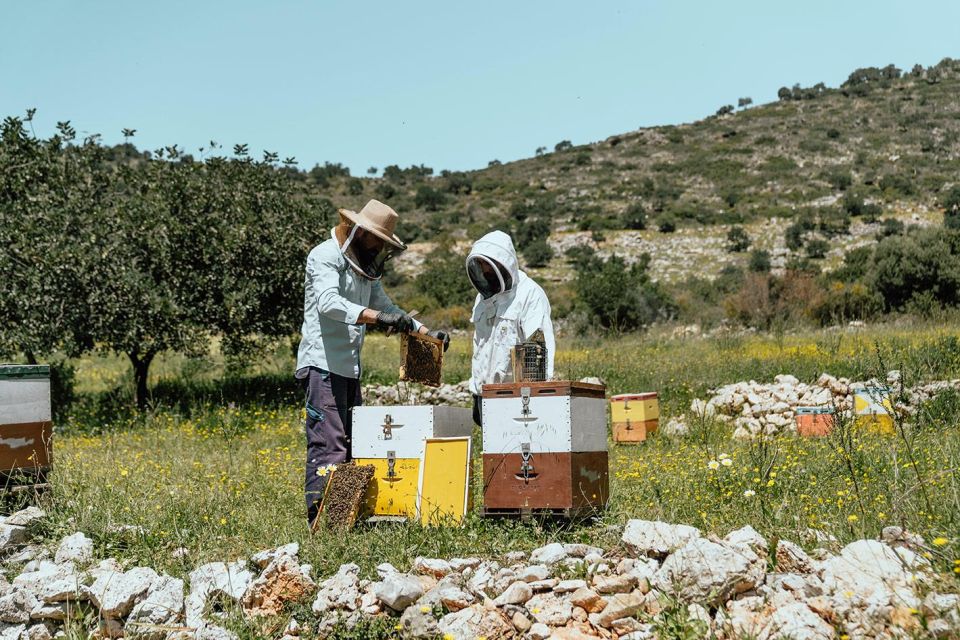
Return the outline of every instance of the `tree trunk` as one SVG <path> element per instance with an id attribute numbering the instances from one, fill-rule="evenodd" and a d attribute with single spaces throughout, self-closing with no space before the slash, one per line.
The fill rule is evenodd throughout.
<path id="1" fill-rule="evenodd" d="M 32 365 L 36 365 L 37 363 L 36 355 L 31 351 L 25 351 L 25 355 L 27 362 L 27 364 Z"/>
<path id="2" fill-rule="evenodd" d="M 136 389 L 135 394 L 135 399 L 138 410 L 144 410 L 147 404 L 148 388 L 147 384 L 149 367 L 155 354 L 152 352 L 148 352 L 141 358 L 137 352 L 132 352 L 127 354 L 134 369 L 135 385 Z"/>

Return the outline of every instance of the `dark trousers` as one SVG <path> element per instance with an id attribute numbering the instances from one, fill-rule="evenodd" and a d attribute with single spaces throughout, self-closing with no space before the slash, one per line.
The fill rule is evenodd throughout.
<path id="1" fill-rule="evenodd" d="M 345 377 L 310 366 L 305 372 L 301 371 L 297 374 L 305 388 L 306 416 L 306 444 L 305 495 L 308 523 L 313 524 L 330 474 L 321 471 L 330 465 L 346 462 L 351 459 L 352 407 L 362 404 L 359 380 Z"/>
<path id="2" fill-rule="evenodd" d="M 476 425 L 482 427 L 482 397 L 478 395 L 473 395 L 473 420 Z"/>

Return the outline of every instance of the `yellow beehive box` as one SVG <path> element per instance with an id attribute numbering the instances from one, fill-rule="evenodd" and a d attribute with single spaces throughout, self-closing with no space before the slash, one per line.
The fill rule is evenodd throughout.
<path id="1" fill-rule="evenodd" d="M 363 458 L 355 459 L 356 465 L 372 465 L 374 469 L 374 476 L 367 488 L 364 498 L 363 516 L 395 516 L 413 518 L 417 516 L 418 486 L 420 470 L 420 458 L 397 458 L 389 456 L 385 458 Z"/>
<path id="2" fill-rule="evenodd" d="M 657 392 L 647 392 L 649 393 L 626 394 L 611 396 L 611 422 L 615 424 L 622 423 L 644 423 L 659 419 L 659 408 Z"/>
<path id="3" fill-rule="evenodd" d="M 868 388 L 859 389 L 854 392 L 854 411 L 855 415 L 883 414 L 891 414 L 893 409 L 888 389 L 880 387 L 866 387 Z"/>
<path id="4" fill-rule="evenodd" d="M 854 424 L 859 428 L 874 433 L 885 435 L 894 435 L 896 431 L 894 419 L 891 414 L 862 414 L 854 417 Z"/>
<path id="5" fill-rule="evenodd" d="M 461 524 L 470 508 L 470 465 L 471 439 L 467 437 L 426 439 L 424 453 L 420 469 L 418 513 L 422 524 L 429 526 L 448 524 Z"/>

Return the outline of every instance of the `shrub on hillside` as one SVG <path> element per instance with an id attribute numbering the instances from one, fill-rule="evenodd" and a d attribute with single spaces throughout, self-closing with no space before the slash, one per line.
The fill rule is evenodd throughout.
<path id="1" fill-rule="evenodd" d="M 445 194 L 425 184 L 418 187 L 415 197 L 415 206 L 424 208 L 428 211 L 438 211 L 444 204 L 446 200 Z"/>
<path id="2" fill-rule="evenodd" d="M 523 250 L 522 254 L 526 264 L 529 267 L 537 268 L 546 266 L 555 254 L 547 242 L 546 237 L 541 237 L 527 245 Z"/>
<path id="3" fill-rule="evenodd" d="M 624 228 L 634 230 L 642 230 L 646 229 L 648 216 L 646 208 L 641 204 L 637 203 L 628 207 L 621 215 L 621 223 Z"/>
<path id="4" fill-rule="evenodd" d="M 801 272 L 788 271 L 781 277 L 765 274 L 752 273 L 747 275 L 742 286 L 737 292 L 726 299 L 725 306 L 729 317 L 751 327 L 766 329 L 791 323 L 797 323 L 810 317 L 809 307 L 818 302 L 822 294 L 821 289 L 814 276 Z"/>
<path id="5" fill-rule="evenodd" d="M 605 329 L 621 332 L 644 328 L 657 321 L 669 319 L 675 314 L 676 306 L 661 287 L 650 279 L 648 272 L 650 257 L 644 253 L 640 260 L 630 265 L 621 257 L 614 255 L 605 261 L 595 256 L 580 261 L 576 267 L 575 288 L 579 302 L 584 308 L 591 322 Z"/>
<path id="6" fill-rule="evenodd" d="M 550 224 L 548 220 L 540 217 L 534 217 L 515 224 L 512 238 L 516 248 L 522 252 L 530 245 L 539 240 L 544 240 L 550 235 Z"/>
<path id="7" fill-rule="evenodd" d="M 423 269 L 416 277 L 414 283 L 418 291 L 434 299 L 440 307 L 449 307 L 467 304 L 474 299 L 475 292 L 466 274 L 465 265 L 465 256 L 456 253 L 448 249 L 442 249 L 433 253 L 429 260 L 425 261 Z"/>
<path id="8" fill-rule="evenodd" d="M 662 233 L 672 233 L 676 231 L 677 227 L 677 219 L 671 214 L 664 214 L 659 217 L 657 222 L 658 230 Z"/>
<path id="9" fill-rule="evenodd" d="M 895 218 L 886 218 L 882 220 L 882 225 L 880 230 L 877 234 L 877 241 L 887 237 L 899 235 L 905 232 L 905 225 L 899 220 Z"/>
<path id="10" fill-rule="evenodd" d="M 726 249 L 729 252 L 740 253 L 745 251 L 749 248 L 751 241 L 749 236 L 742 226 L 734 226 L 728 231 Z"/>
<path id="11" fill-rule="evenodd" d="M 813 239 L 808 241 L 805 248 L 806 257 L 810 259 L 824 259 L 829 249 L 829 245 L 825 240 L 819 239 Z"/>
<path id="12" fill-rule="evenodd" d="M 771 269 L 771 257 L 768 251 L 764 250 L 755 250 L 751 252 L 748 264 L 748 270 L 752 273 L 769 273 Z"/>
<path id="13" fill-rule="evenodd" d="M 901 310 L 916 295 L 927 292 L 942 306 L 952 306 L 960 302 L 960 256 L 956 252 L 956 236 L 939 229 L 932 228 L 917 230 L 902 236 L 888 237 L 878 243 L 872 257 L 865 281 L 882 295 L 888 310 Z"/>
<path id="14" fill-rule="evenodd" d="M 834 281 L 827 286 L 826 295 L 818 297 L 816 303 L 811 306 L 811 315 L 822 325 L 844 324 L 853 320 L 869 320 L 880 314 L 883 309 L 883 298 L 876 292 L 859 282 L 849 283 Z"/>
<path id="15" fill-rule="evenodd" d="M 955 185 L 944 197 L 941 203 L 944 209 L 944 226 L 950 229 L 960 229 L 960 185 Z"/>

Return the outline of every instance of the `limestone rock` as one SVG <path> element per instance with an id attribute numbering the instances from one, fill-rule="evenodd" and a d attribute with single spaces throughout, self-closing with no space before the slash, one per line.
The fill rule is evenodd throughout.
<path id="1" fill-rule="evenodd" d="M 533 582 L 545 580 L 550 577 L 551 571 L 549 567 L 542 565 L 532 565 L 523 569 L 517 573 L 517 579 L 526 582 Z"/>
<path id="2" fill-rule="evenodd" d="M 352 563 L 342 565 L 334 576 L 322 582 L 312 607 L 314 613 L 321 616 L 332 610 L 352 611 L 356 610 L 361 597 L 359 583 L 359 566 Z M 393 574 L 397 574 L 394 569 Z"/>
<path id="3" fill-rule="evenodd" d="M 766 557 L 768 553 L 768 543 L 751 525 L 747 525 L 728 534 L 723 540 L 729 545 L 741 545 L 749 548 L 760 557 Z"/>
<path id="4" fill-rule="evenodd" d="M 473 605 L 463 610 L 445 615 L 438 623 L 439 632 L 445 639 L 448 635 L 451 640 L 473 640 L 482 636 L 490 639 L 509 637 L 513 632 L 513 627 L 510 621 L 497 609 L 487 609 L 480 605 Z"/>
<path id="5" fill-rule="evenodd" d="M 4 519 L 4 524 L 13 526 L 28 527 L 33 523 L 46 517 L 46 511 L 34 506 L 30 506 L 14 513 Z"/>
<path id="6" fill-rule="evenodd" d="M 124 628 L 125 637 L 141 640 L 163 640 L 167 632 L 165 628 L 178 622 L 183 614 L 185 589 L 183 580 L 166 575 L 160 575 L 152 582 L 143 599 L 134 606 Z"/>
<path id="7" fill-rule="evenodd" d="M 527 582 L 517 581 L 510 585 L 504 592 L 494 599 L 494 604 L 498 606 L 524 604 L 533 597 L 533 591 Z"/>
<path id="8" fill-rule="evenodd" d="M 603 556 L 604 552 L 601 548 L 579 543 L 572 543 L 568 544 L 564 544 L 563 548 L 565 552 L 569 557 L 580 558 L 585 558 L 590 555 Z"/>
<path id="9" fill-rule="evenodd" d="M 422 611 L 419 606 L 409 606 L 404 611 L 400 618 L 400 625 L 403 630 L 403 637 L 427 640 L 432 640 L 440 636 L 438 622 L 434 616 L 431 608 L 426 611 Z"/>
<path id="10" fill-rule="evenodd" d="M 638 586 L 638 579 L 632 574 L 618 575 L 608 576 L 598 575 L 593 577 L 593 588 L 601 594 L 628 593 Z M 642 591 L 649 590 L 649 585 L 645 583 L 645 587 Z"/>
<path id="11" fill-rule="evenodd" d="M 537 564 L 550 565 L 558 563 L 567 558 L 567 554 L 562 544 L 558 543 L 552 543 L 534 550 L 531 554 L 530 559 L 531 563 Z"/>
<path id="12" fill-rule="evenodd" d="M 599 613 L 607 606 L 607 602 L 591 589 L 584 587 L 577 590 L 568 598 L 572 605 L 582 608 L 588 613 Z"/>
<path id="13" fill-rule="evenodd" d="M 752 589 L 762 581 L 765 572 L 762 560 L 748 547 L 739 546 L 733 547 L 699 538 L 693 540 L 667 558 L 654 578 L 654 582 L 658 589 L 666 593 L 672 593 L 687 602 L 708 603 L 715 606 L 721 605 L 732 596 Z"/>
<path id="14" fill-rule="evenodd" d="M 424 591 L 422 584 L 415 576 L 403 574 L 388 575 L 374 590 L 379 601 L 392 610 L 397 612 L 401 612 L 423 595 Z"/>
<path id="15" fill-rule="evenodd" d="M 685 545 L 689 541 L 700 537 L 700 532 L 696 528 L 685 525 L 675 525 L 662 522 L 631 519 L 626 525 L 622 535 L 622 542 L 636 554 L 662 556 L 672 552 Z"/>
<path id="16" fill-rule="evenodd" d="M 29 541 L 30 537 L 26 528 L 22 526 L 18 526 L 4 523 L 0 525 L 0 553 L 5 553 L 13 550 L 25 544 Z"/>
<path id="17" fill-rule="evenodd" d="M 812 560 L 803 550 L 799 545 L 785 540 L 781 540 L 777 542 L 776 553 L 776 562 L 778 571 L 792 573 L 807 574 L 814 572 L 814 565 Z"/>
<path id="18" fill-rule="evenodd" d="M 545 624 L 537 622 L 532 625 L 527 633 L 526 637 L 530 640 L 546 640 L 550 638 L 551 632 L 550 628 Z"/>
<path id="19" fill-rule="evenodd" d="M 112 571 L 101 573 L 92 585 L 84 589 L 90 600 L 100 611 L 101 616 L 105 618 L 124 618 L 130 613 L 134 606 L 149 589 L 158 576 L 151 568 L 136 567 L 124 573 Z"/>
<path id="20" fill-rule="evenodd" d="M 16 590 L 0 598 L 0 622 L 11 624 L 20 624 L 30 622 L 30 612 L 39 605 L 39 601 L 30 590 Z"/>
<path id="21" fill-rule="evenodd" d="M 315 591 L 317 586 L 310 577 L 303 574 L 296 559 L 290 555 L 280 554 L 270 563 L 259 577 L 252 582 L 241 599 L 241 605 L 247 616 L 279 615 L 286 603 L 297 602 Z"/>
<path id="22" fill-rule="evenodd" d="M 261 570 L 266 569 L 268 565 L 280 556 L 287 556 L 294 559 L 298 559 L 299 549 L 299 543 L 294 542 L 277 548 L 261 551 L 251 556 L 251 562 Z"/>
<path id="23" fill-rule="evenodd" d="M 782 638 L 789 638 L 793 640 L 832 640 L 834 633 L 833 627 L 826 622 L 815 613 L 805 604 L 797 602 L 776 609 L 766 621 L 759 634 L 759 640 L 778 640 Z"/>
<path id="24" fill-rule="evenodd" d="M 564 625 L 571 619 L 572 613 L 572 605 L 570 601 L 559 597 L 551 593 L 536 594 L 528 601 L 526 607 L 533 615 L 536 621 L 552 626 L 560 626 Z"/>
<path id="25" fill-rule="evenodd" d="M 881 542 L 873 540 L 859 540 L 845 546 L 839 555 L 823 562 L 823 582 L 828 593 L 853 594 L 865 600 L 887 604 L 902 603 L 908 606 L 918 605 L 914 591 L 914 585 L 920 575 L 915 571 L 923 565 L 922 559 L 906 548 L 894 549 Z"/>
<path id="26" fill-rule="evenodd" d="M 437 578 L 442 578 L 453 571 L 452 567 L 447 560 L 418 557 L 414 560 L 413 567 L 413 572 L 425 575 L 430 575 Z"/>
<path id="27" fill-rule="evenodd" d="M 206 623 L 203 617 L 204 610 L 209 600 L 220 599 L 237 602 L 242 597 L 254 577 L 252 572 L 247 569 L 244 562 L 237 561 L 232 563 L 216 562 L 202 565 L 189 574 L 190 592 L 185 601 L 185 616 L 187 626 L 195 628 L 205 627 Z M 221 633 L 214 628 L 210 633 L 215 635 Z"/>
<path id="28" fill-rule="evenodd" d="M 55 563 L 60 564 L 67 562 L 88 563 L 93 560 L 93 542 L 81 532 L 77 532 L 62 539 L 55 555 Z"/>
<path id="29" fill-rule="evenodd" d="M 644 605 L 644 596 L 636 592 L 625 594 L 615 594 L 606 600 L 606 605 L 603 610 L 598 615 L 597 621 L 600 626 L 609 628 L 614 621 L 622 618 L 634 616 L 642 610 Z"/>
<path id="30" fill-rule="evenodd" d="M 578 590 L 587 588 L 587 581 L 580 579 L 561 580 L 554 588 L 554 591 L 559 594 L 576 592 Z"/>

